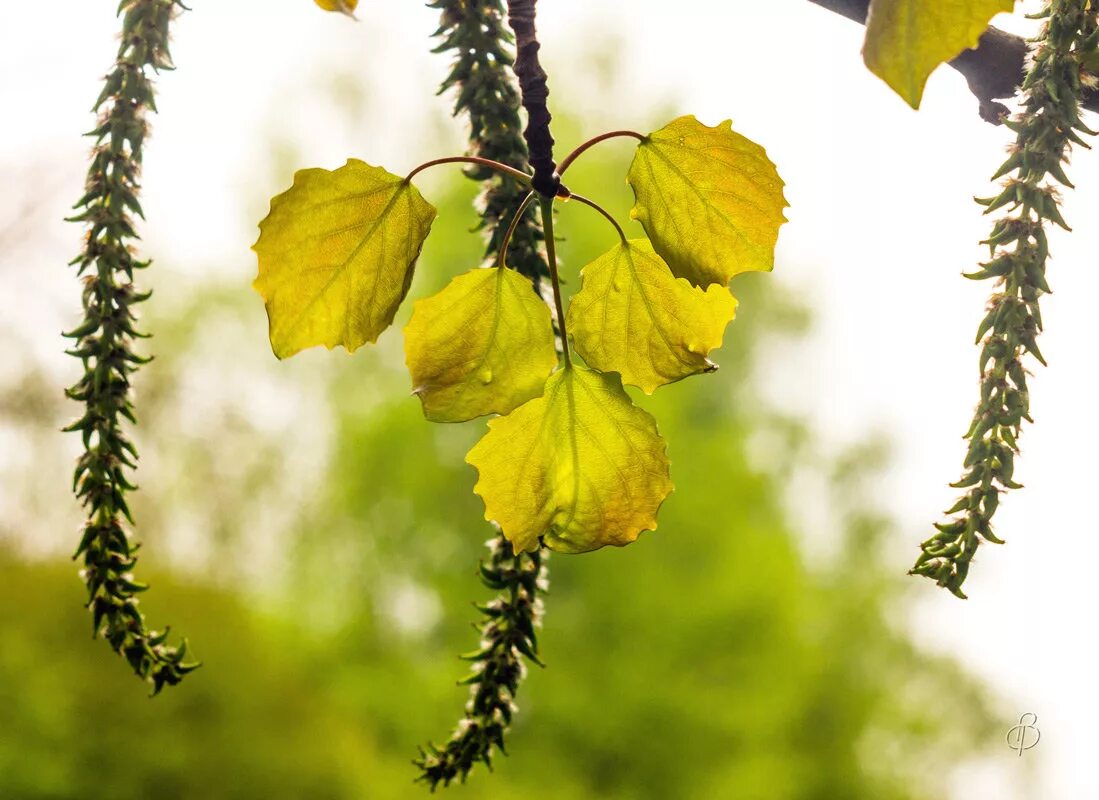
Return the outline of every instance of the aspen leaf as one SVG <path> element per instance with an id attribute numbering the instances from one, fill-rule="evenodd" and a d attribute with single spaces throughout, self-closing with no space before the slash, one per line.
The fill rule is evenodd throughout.
<path id="1" fill-rule="evenodd" d="M 673 274 L 701 287 L 714 283 L 727 285 L 732 276 L 748 270 L 772 270 L 779 227 L 785 222 L 783 182 L 762 147 L 732 130 L 730 120 L 709 128 L 691 116 L 683 116 L 640 141 L 627 178 L 635 193 L 636 203 L 630 214 L 641 222 L 657 253 L 667 262 Z"/>
<path id="2" fill-rule="evenodd" d="M 358 0 L 314 0 L 315 4 L 326 11 L 331 11 L 343 13 L 350 17 L 354 18 L 354 12 L 358 4 Z"/>
<path id="3" fill-rule="evenodd" d="M 284 358 L 313 345 L 344 346 L 349 352 L 376 339 L 391 322 L 411 283 L 414 266 L 437 211 L 405 179 L 352 158 L 338 170 L 309 169 L 298 172 L 290 189 L 272 199 L 270 213 L 260 224 L 260 235 L 253 248 L 258 255 L 259 273 L 253 285 L 266 302 L 270 339 L 276 357 Z"/>
<path id="4" fill-rule="evenodd" d="M 620 373 L 623 381 L 651 394 L 656 388 L 697 373 L 713 371 L 717 367 L 706 356 L 721 344 L 725 327 L 735 315 L 736 301 L 726 287 L 712 284 L 705 290 L 691 285 L 687 280 L 673 276 L 667 264 L 656 253 L 648 240 L 636 239 L 620 243 L 581 270 L 582 287 L 571 301 L 566 324 L 576 349 L 589 365 L 600 370 Z"/>
<path id="5" fill-rule="evenodd" d="M 405 354 L 415 393 L 421 398 L 425 417 L 436 422 L 458 422 L 494 412 L 504 414 L 540 394 L 557 361 L 550 311 L 533 290 L 530 281 L 513 270 L 502 268 L 479 268 L 456 277 L 438 294 L 417 302 L 405 331 Z"/>
<path id="6" fill-rule="evenodd" d="M 1011 12 L 1015 6 L 1013 0 L 872 0 L 868 14 L 863 56 L 867 67 L 883 80 L 913 108 L 919 108 L 926 81 L 937 66 L 954 58 L 966 49 L 976 47 L 980 36 L 987 28 L 992 17 L 999 12 Z"/>
<path id="7" fill-rule="evenodd" d="M 617 376 L 571 365 L 550 375 L 543 395 L 520 406 L 509 415 L 490 420 L 488 433 L 470 451 L 466 460 L 480 472 L 474 491 L 484 499 L 486 519 L 497 522 L 517 552 L 537 549 L 540 536 L 548 548 L 573 554 L 610 545 L 622 546 L 636 540 L 642 531 L 656 529 L 656 511 L 672 489 L 665 444 L 651 415 L 632 404 Z"/>

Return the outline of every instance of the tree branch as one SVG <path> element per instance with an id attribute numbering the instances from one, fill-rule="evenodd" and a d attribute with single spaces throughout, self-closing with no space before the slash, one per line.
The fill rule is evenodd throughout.
<path id="1" fill-rule="evenodd" d="M 949 63 L 967 79 L 970 90 L 979 101 L 981 117 L 992 124 L 1000 124 L 1008 112 L 1007 107 L 996 100 L 1011 98 L 1018 92 L 1024 76 L 1027 45 L 1025 39 L 990 26 L 981 37 L 977 48 L 966 50 Z M 871 0 L 809 0 L 815 4 L 859 23 L 865 23 Z M 1099 90 L 1084 89 L 1083 107 L 1091 111 L 1099 111 Z"/>
<path id="2" fill-rule="evenodd" d="M 553 156 L 553 139 L 550 132 L 551 115 L 547 103 L 548 94 L 547 77 L 539 62 L 538 52 L 540 48 L 535 27 L 536 0 L 508 0 L 508 19 L 516 38 L 516 58 L 513 69 L 520 85 L 522 104 L 528 114 L 528 123 L 524 132 L 529 152 L 529 161 L 534 173 L 532 181 L 533 188 L 543 195 L 552 198 L 559 192 L 560 184 Z"/>

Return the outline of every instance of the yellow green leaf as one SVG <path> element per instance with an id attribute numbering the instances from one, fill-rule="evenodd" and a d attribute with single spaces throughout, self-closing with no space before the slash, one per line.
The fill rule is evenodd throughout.
<path id="1" fill-rule="evenodd" d="M 631 215 L 642 223 L 658 254 L 667 262 L 674 274 L 702 287 L 714 283 L 726 285 L 732 276 L 748 270 L 772 270 L 779 227 L 785 222 L 783 182 L 762 147 L 732 130 L 730 120 L 709 128 L 691 116 L 683 116 L 645 138 L 639 144 L 627 177 L 637 199 Z"/>
<path id="2" fill-rule="evenodd" d="M 1011 12 L 1015 6 L 1013 0 L 873 0 L 869 10 L 863 54 L 866 65 L 900 95 L 913 108 L 919 107 L 926 81 L 937 66 L 954 58 L 966 49 L 976 47 L 980 36 L 987 28 L 992 17 L 999 12 Z"/>
<path id="3" fill-rule="evenodd" d="M 576 349 L 589 365 L 600 370 L 620 373 L 623 381 L 651 394 L 656 388 L 697 373 L 713 371 L 717 367 L 707 357 L 711 350 L 720 347 L 726 326 L 735 316 L 736 300 L 725 286 L 711 285 L 705 290 L 691 285 L 687 280 L 673 276 L 667 264 L 656 254 L 649 240 L 636 239 L 621 243 L 582 269 L 582 289 L 572 298 L 567 317 L 567 327 Z"/>
<path id="4" fill-rule="evenodd" d="M 338 170 L 309 169 L 298 172 L 290 189 L 272 199 L 270 213 L 260 224 L 260 236 L 253 247 L 259 258 L 259 273 L 253 285 L 266 302 L 270 339 L 275 355 L 282 359 L 313 345 L 343 346 L 349 351 L 375 340 L 390 323 L 411 282 L 414 266 L 437 211 L 405 179 L 353 158 Z"/>
<path id="5" fill-rule="evenodd" d="M 333 11 L 343 13 L 354 18 L 354 12 L 358 4 L 358 0 L 314 0 L 317 6 L 327 11 Z"/>
<path id="6" fill-rule="evenodd" d="M 656 529 L 656 511 L 672 489 L 665 444 L 651 415 L 632 404 L 617 376 L 571 365 L 550 375 L 543 395 L 527 402 L 508 415 L 490 420 L 488 432 L 465 459 L 480 472 L 475 490 L 485 502 L 486 519 L 496 522 L 517 551 L 537 549 L 540 537 L 553 550 L 572 553 L 589 551 L 608 545 L 622 546 L 636 540 L 642 531 Z"/>
<path id="7" fill-rule="evenodd" d="M 541 394 L 546 380 L 557 362 L 551 318 L 548 306 L 534 293 L 530 280 L 507 268 L 480 268 L 456 277 L 439 293 L 415 304 L 412 317 L 405 329 L 405 354 L 415 393 L 420 397 L 426 418 L 439 422 L 457 422 L 492 413 L 506 414 L 524 402 Z"/>

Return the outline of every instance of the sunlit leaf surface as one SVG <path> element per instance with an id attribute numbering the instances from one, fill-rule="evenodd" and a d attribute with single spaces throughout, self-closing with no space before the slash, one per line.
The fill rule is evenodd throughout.
<path id="1" fill-rule="evenodd" d="M 588 364 L 600 370 L 619 372 L 623 381 L 651 394 L 658 387 L 700 372 L 712 371 L 716 366 L 706 356 L 721 344 L 725 327 L 735 315 L 736 301 L 726 287 L 712 284 L 705 290 L 691 285 L 687 280 L 673 276 L 667 264 L 655 253 L 648 239 L 634 239 L 616 246 L 582 269 L 582 289 L 572 298 L 566 324 L 576 349 Z"/>
<path id="2" fill-rule="evenodd" d="M 869 11 L 863 55 L 868 68 L 881 78 L 915 109 L 919 107 L 926 81 L 937 66 L 952 59 L 968 48 L 974 48 L 995 13 L 1013 11 L 1014 0 L 873 0 Z"/>
<path id="3" fill-rule="evenodd" d="M 405 354 L 415 393 L 420 397 L 426 418 L 441 422 L 463 421 L 489 413 L 507 413 L 540 393 L 557 360 L 549 308 L 533 290 L 530 280 L 507 268 L 475 269 L 459 276 L 435 296 L 417 302 L 405 333 Z"/>
<path id="4" fill-rule="evenodd" d="M 779 227 L 785 222 L 783 182 L 762 147 L 732 130 L 729 120 L 716 127 L 705 126 L 692 116 L 683 116 L 640 141 L 627 178 L 634 190 L 636 202 L 631 214 L 642 223 L 658 254 L 668 263 L 673 273 L 700 286 L 727 284 L 732 276 L 748 270 L 772 270 Z"/>
<path id="5" fill-rule="evenodd" d="M 414 265 L 437 212 L 405 179 L 352 158 L 338 170 L 309 169 L 298 172 L 290 189 L 272 199 L 270 213 L 260 224 L 260 236 L 253 248 L 259 258 L 259 274 L 253 285 L 266 302 L 272 348 L 281 359 L 313 345 L 343 346 L 349 351 L 374 340 L 389 325 L 411 282 Z"/>
<path id="6" fill-rule="evenodd" d="M 517 551 L 537 549 L 540 536 L 548 548 L 574 554 L 610 545 L 622 546 L 636 540 L 642 531 L 656 529 L 656 511 L 672 489 L 665 444 L 651 415 L 631 403 L 617 376 L 573 366 L 555 372 L 547 381 L 543 395 L 522 405 L 511 414 L 489 421 L 489 431 L 469 453 L 466 460 L 480 472 L 475 490 L 485 502 L 486 519 L 497 522 Z"/>

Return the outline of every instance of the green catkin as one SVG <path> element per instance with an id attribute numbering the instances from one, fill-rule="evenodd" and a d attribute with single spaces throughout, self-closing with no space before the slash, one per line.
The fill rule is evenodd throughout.
<path id="1" fill-rule="evenodd" d="M 1084 64 L 1092 64 L 1099 44 L 1096 7 L 1088 0 L 1051 0 L 1036 17 L 1044 20 L 1042 30 L 1033 43 L 1033 58 L 1022 88 L 1024 108 L 1005 124 L 1016 134 L 1016 141 L 994 179 L 1006 178 L 999 196 L 977 201 L 990 213 L 1001 211 L 986 242 L 991 258 L 967 278 L 996 280 L 996 288 L 976 335 L 980 350 L 980 400 L 965 438 L 969 442 L 962 478 L 951 486 L 967 490 L 946 513 L 954 517 L 935 526 L 938 532 L 920 545 L 922 551 L 910 573 L 928 577 L 963 599 L 962 586 L 981 541 L 1002 543 L 993 531 L 992 520 L 1003 491 L 1022 487 L 1014 479 L 1014 465 L 1023 420 L 1032 423 L 1024 355 L 1046 364 L 1036 342 L 1042 327 L 1039 299 L 1050 290 L 1046 280 L 1047 234 L 1051 224 L 1069 229 L 1060 212 L 1056 184 L 1072 188 L 1064 170 L 1073 144 L 1088 147 L 1081 134 L 1094 135 L 1081 120 L 1081 101 L 1085 89 L 1094 87 Z"/>
<path id="2" fill-rule="evenodd" d="M 437 0 L 428 6 L 441 11 L 441 23 L 434 36 L 441 40 L 434 53 L 453 52 L 455 57 L 450 71 L 440 87 L 440 93 L 455 90 L 454 116 L 467 115 L 470 124 L 468 153 L 522 170 L 528 170 L 526 143 L 523 138 L 519 94 L 511 69 L 514 59 L 510 49 L 512 36 L 507 27 L 503 4 L 497 0 Z M 478 228 L 486 233 L 486 262 L 495 263 L 508 223 L 528 190 L 511 177 L 486 167 L 473 166 L 466 170 L 467 177 L 482 183 L 485 189 L 478 201 L 481 218 Z M 530 278 L 538 292 L 549 274 L 542 247 L 543 237 L 533 204 L 513 234 L 507 253 L 507 264 Z"/>
<path id="3" fill-rule="evenodd" d="M 461 682 L 471 687 L 463 718 L 444 745 L 426 744 L 415 762 L 422 772 L 418 778 L 433 790 L 465 778 L 478 762 L 491 768 L 494 749 L 506 754 L 505 737 L 516 708 L 514 700 L 526 670 L 523 658 L 539 663 L 535 630 L 542 616 L 542 596 L 547 586 L 546 551 L 515 554 L 510 544 L 499 531 L 488 543 L 489 557 L 479 565 L 482 582 L 498 595 L 480 608 L 480 648 L 464 657 L 472 662 L 470 675 Z M 511 40 L 501 0 L 437 0 L 429 5 L 442 13 L 437 52 L 455 52 L 455 61 L 440 91 L 456 90 L 455 115 L 467 113 L 470 123 L 470 153 L 526 170 L 527 154 L 519 112 L 520 100 L 510 69 L 513 59 L 508 46 Z M 478 202 L 482 214 L 480 228 L 486 232 L 487 244 L 485 255 L 488 264 L 496 261 L 506 228 L 527 190 L 510 177 L 476 166 L 465 173 L 486 186 Z M 508 249 L 507 263 L 530 279 L 537 292 L 548 286 L 542 231 L 534 211 L 535 203 L 517 226 Z"/>
<path id="4" fill-rule="evenodd" d="M 461 657 L 472 662 L 470 674 L 459 683 L 470 686 L 470 696 L 463 716 L 449 740 L 442 746 L 431 744 L 421 748 L 415 763 L 421 770 L 418 780 L 424 782 L 434 791 L 439 784 L 446 786 L 456 779 L 463 781 L 477 762 L 491 768 L 494 748 L 506 755 L 505 737 L 517 708 L 514 699 L 526 672 L 525 658 L 539 664 L 536 633 L 542 614 L 542 595 L 546 589 L 545 550 L 514 555 L 511 544 L 498 534 L 488 542 L 490 555 L 480 566 L 481 581 L 498 594 L 492 601 L 478 607 L 483 619 L 477 626 L 482 634 L 478 649 Z"/>
<path id="5" fill-rule="evenodd" d="M 86 225 L 83 250 L 73 261 L 83 282 L 83 321 L 66 336 L 76 341 L 69 353 L 82 361 L 84 374 L 66 395 L 84 406 L 83 415 L 65 429 L 81 434 L 84 450 L 75 467 L 74 490 L 86 512 L 86 523 L 74 558 L 81 558 L 95 634 L 103 636 L 141 678 L 152 682 L 154 693 L 177 683 L 198 664 L 185 663 L 186 640 L 177 647 L 166 644 L 168 631 L 148 630 L 136 596 L 147 588 L 132 577 L 138 547 L 127 528 L 132 522 L 127 497 L 135 488 L 128 476 L 136 469 L 137 453 L 125 429 L 135 422 L 130 390 L 132 374 L 148 359 L 133 352 L 134 340 L 144 337 L 135 326 L 134 306 L 148 297 L 133 286 L 134 272 L 149 265 L 136 257 L 131 243 L 137 239 L 133 217 L 143 215 L 139 199 L 139 180 L 148 111 L 155 111 L 154 89 L 148 73 L 172 69 L 168 45 L 170 22 L 184 6 L 177 0 L 123 0 L 118 8 L 123 27 L 117 58 L 93 109 L 98 113 L 97 126 L 88 134 L 96 138 L 85 188 L 73 220 Z"/>

